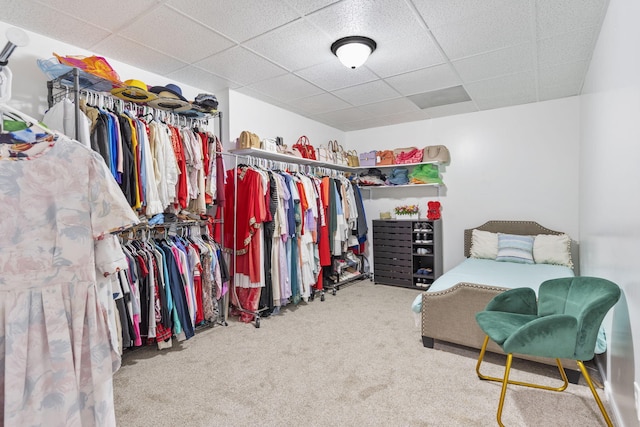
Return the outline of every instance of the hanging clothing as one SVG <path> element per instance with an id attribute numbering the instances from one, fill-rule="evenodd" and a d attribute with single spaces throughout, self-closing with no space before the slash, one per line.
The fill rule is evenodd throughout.
<path id="1" fill-rule="evenodd" d="M 0 157 L 3 186 L 0 186 L 0 227 L 11 234 L 0 240 L 1 301 L 3 314 L 0 326 L 0 352 L 3 356 L 0 392 L 4 426 L 47 425 L 115 425 L 112 385 L 112 374 L 119 365 L 119 355 L 109 339 L 109 328 L 97 287 L 94 240 L 113 230 L 138 222 L 102 159 L 99 155 L 76 141 L 60 136 L 50 141 L 36 143 L 20 157 Z"/>

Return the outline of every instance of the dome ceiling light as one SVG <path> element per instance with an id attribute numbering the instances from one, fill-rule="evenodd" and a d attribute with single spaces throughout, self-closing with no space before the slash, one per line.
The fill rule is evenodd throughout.
<path id="1" fill-rule="evenodd" d="M 359 36 L 350 36 L 339 39 L 331 45 L 331 50 L 345 66 L 354 69 L 364 64 L 368 58 L 370 54 L 374 52 L 377 46 L 375 41 L 367 37 Z"/>

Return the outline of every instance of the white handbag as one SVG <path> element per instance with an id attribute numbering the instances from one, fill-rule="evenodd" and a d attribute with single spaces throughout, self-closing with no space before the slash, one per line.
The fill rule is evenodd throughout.
<path id="1" fill-rule="evenodd" d="M 261 141 L 260 146 L 261 149 L 272 152 L 277 152 L 277 146 L 276 139 L 272 138 L 266 138 Z"/>

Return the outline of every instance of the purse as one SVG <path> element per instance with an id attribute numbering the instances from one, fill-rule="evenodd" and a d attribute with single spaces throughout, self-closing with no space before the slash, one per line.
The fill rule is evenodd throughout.
<path id="1" fill-rule="evenodd" d="M 348 166 L 353 167 L 359 167 L 360 165 L 358 154 L 355 150 L 350 150 L 347 152 L 348 158 Z"/>
<path id="2" fill-rule="evenodd" d="M 301 154 L 303 158 L 309 159 L 316 160 L 316 153 L 314 147 L 311 145 L 307 136 L 303 135 L 303 136 L 299 137 L 296 143 L 292 148 L 298 150 Z"/>
<path id="3" fill-rule="evenodd" d="M 341 145 L 337 144 L 337 141 L 336 143 L 338 147 L 338 151 L 334 154 L 336 154 L 336 164 L 339 165 L 344 166 L 348 166 L 348 154 Z"/>
<path id="4" fill-rule="evenodd" d="M 376 160 L 376 165 L 379 166 L 387 165 L 391 165 L 395 164 L 395 159 L 394 154 L 392 150 L 383 150 L 381 151 L 377 151 Z"/>
<path id="5" fill-rule="evenodd" d="M 275 138 L 266 138 L 261 141 L 261 143 L 260 148 L 267 151 L 273 152 L 277 152 L 277 143 Z"/>
<path id="6" fill-rule="evenodd" d="M 236 149 L 248 149 L 259 148 L 261 147 L 260 138 L 255 134 L 248 131 L 242 131 L 239 138 L 236 141 Z"/>
<path id="7" fill-rule="evenodd" d="M 423 150 L 419 150 L 418 148 L 414 148 L 410 151 L 403 151 L 396 155 L 395 159 L 397 164 L 407 164 L 418 163 L 422 162 L 423 156 Z"/>
<path id="8" fill-rule="evenodd" d="M 317 153 L 318 160 L 322 162 L 334 164 L 335 162 L 335 156 L 333 152 L 329 149 L 328 145 L 326 146 L 321 144 L 318 148 Z"/>
<path id="9" fill-rule="evenodd" d="M 431 146 L 426 146 L 423 150 L 423 162 L 450 163 L 450 155 L 449 151 L 446 146 L 442 145 L 433 145 Z"/>
<path id="10" fill-rule="evenodd" d="M 377 155 L 375 150 L 372 151 L 359 154 L 359 165 L 362 166 L 375 166 L 376 164 L 376 159 Z"/>

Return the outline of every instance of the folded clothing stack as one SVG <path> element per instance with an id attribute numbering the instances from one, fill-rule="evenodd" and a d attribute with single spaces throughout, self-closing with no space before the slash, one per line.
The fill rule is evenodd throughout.
<path id="1" fill-rule="evenodd" d="M 409 172 L 406 167 L 397 167 L 399 168 L 394 168 L 392 172 L 389 176 L 387 180 L 388 185 L 405 185 L 409 183 L 409 176 L 408 178 Z"/>
<path id="2" fill-rule="evenodd" d="M 411 183 L 418 184 L 442 184 L 442 180 L 439 175 L 438 167 L 432 164 L 423 164 L 415 167 L 409 176 Z"/>

